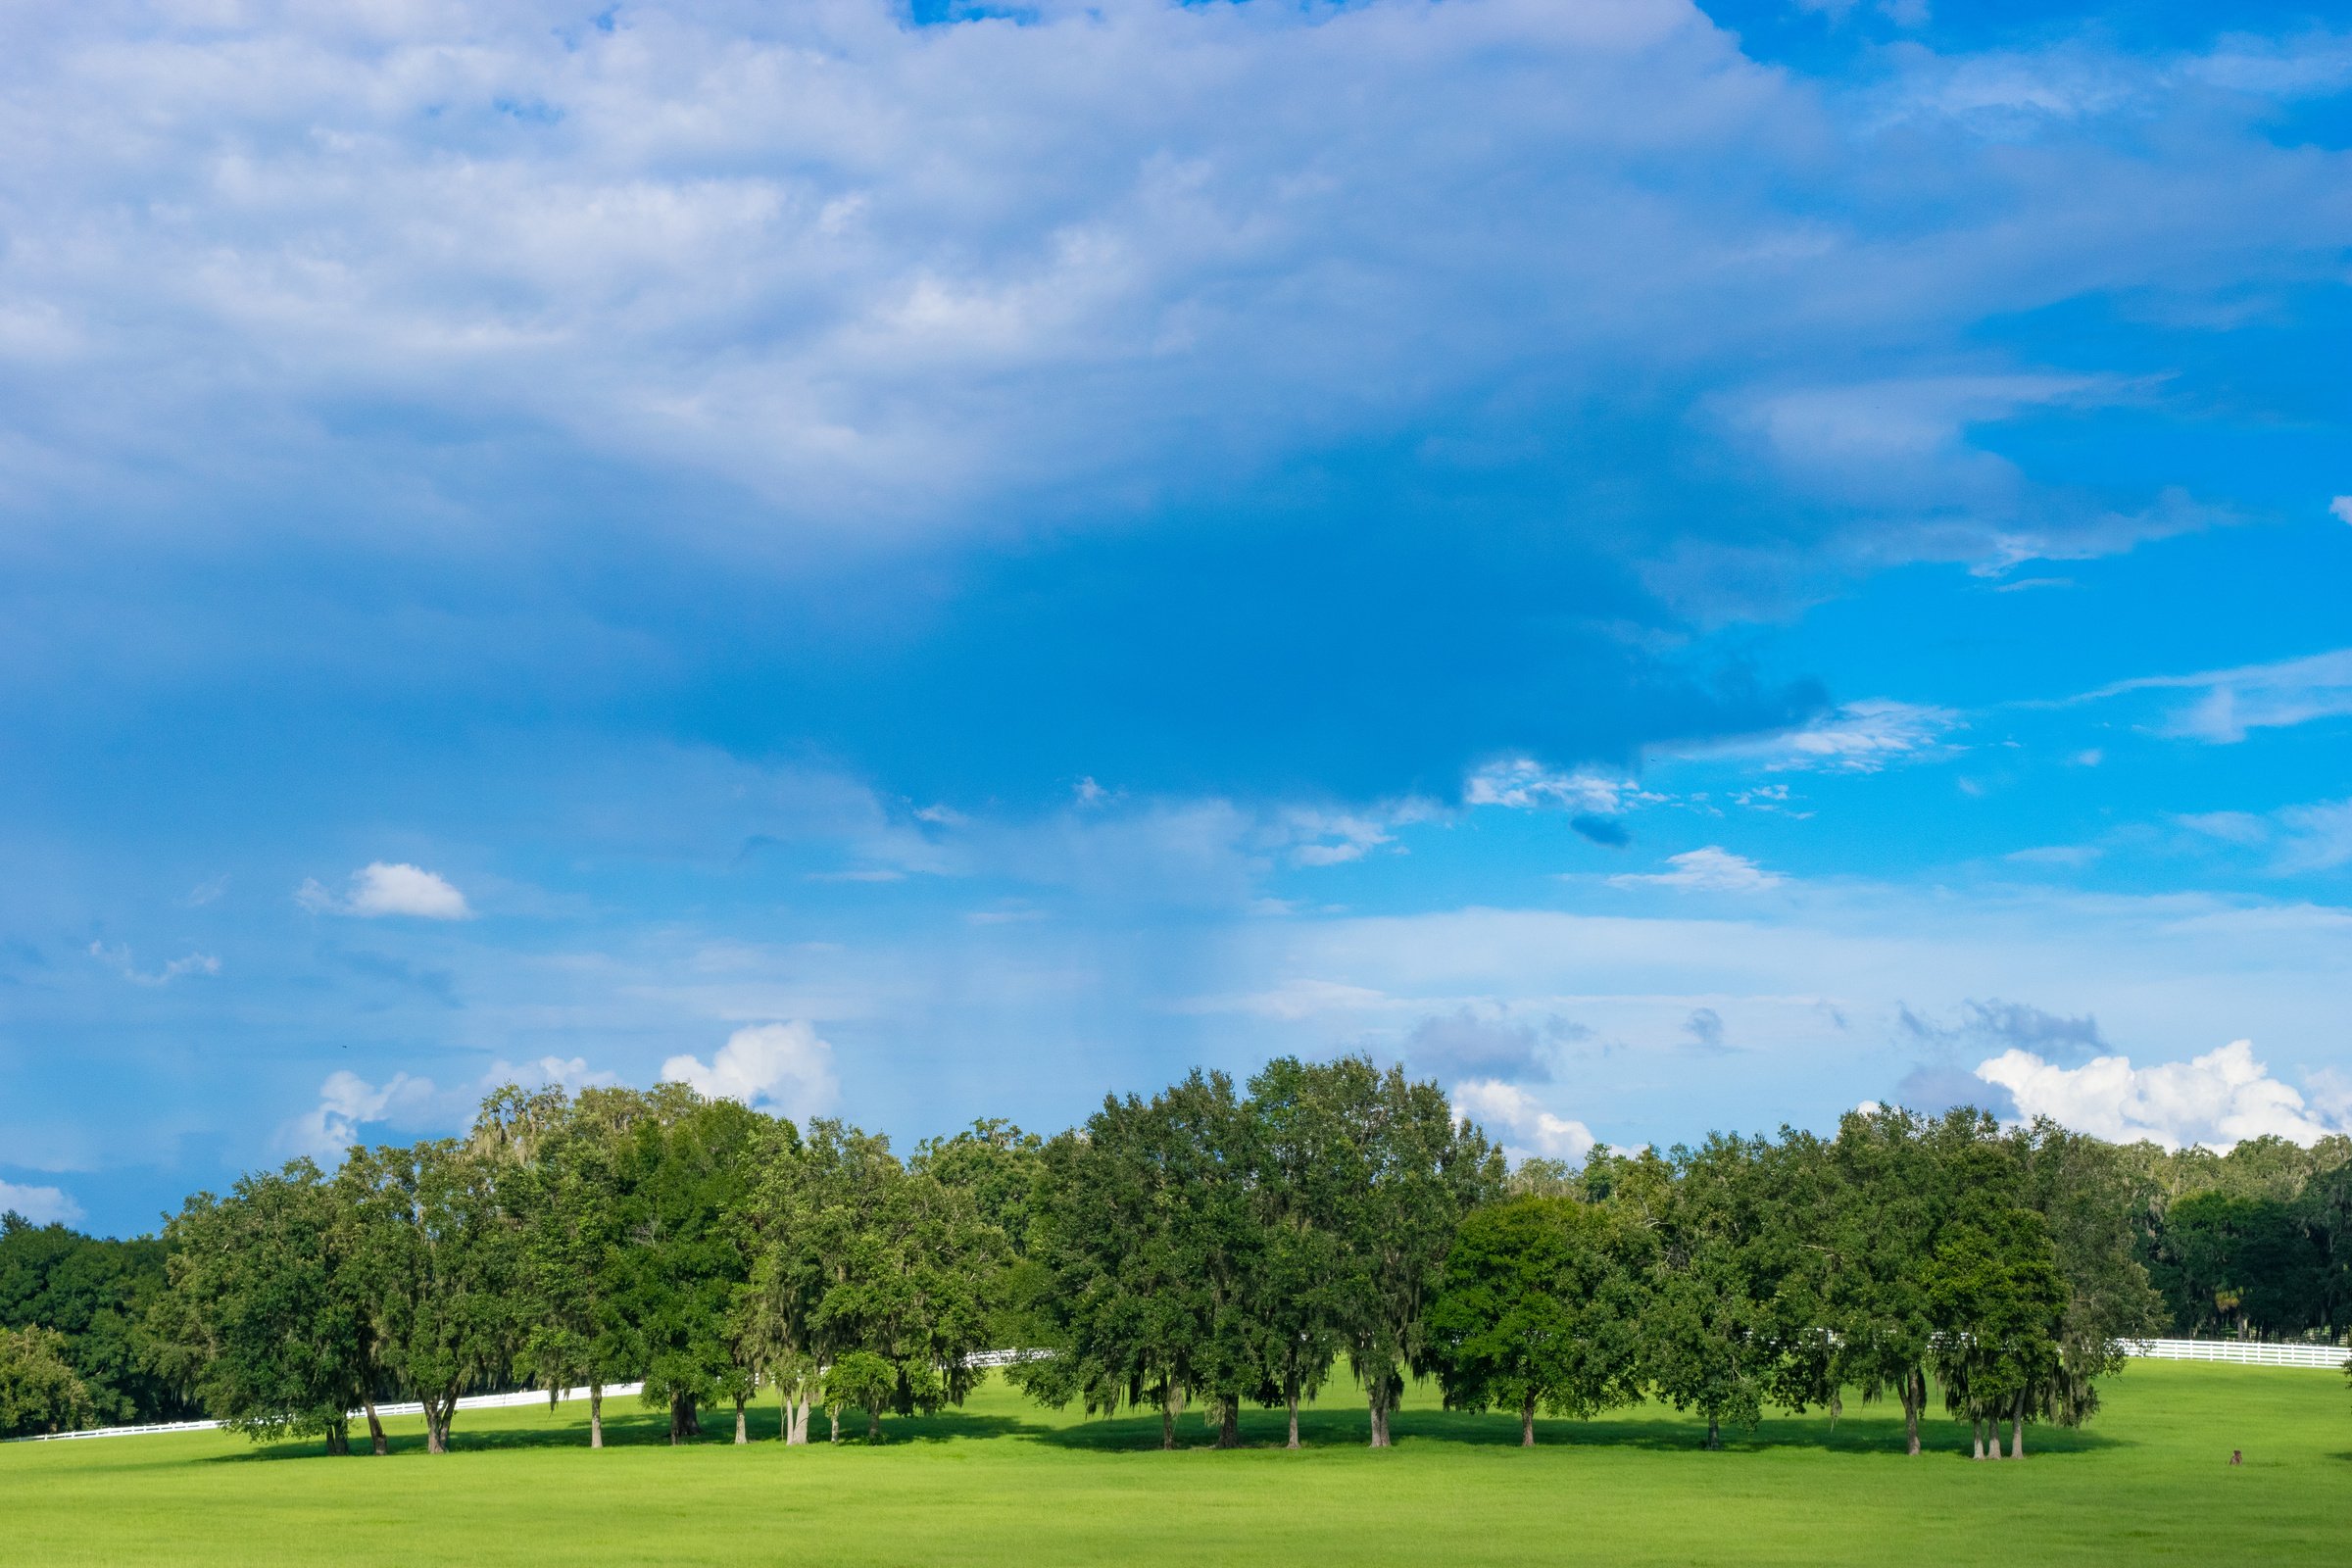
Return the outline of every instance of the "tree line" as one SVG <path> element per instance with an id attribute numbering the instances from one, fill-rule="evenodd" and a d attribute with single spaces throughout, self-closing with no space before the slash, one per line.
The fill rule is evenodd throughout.
<path id="1" fill-rule="evenodd" d="M 2005 1129 L 1978 1111 L 1849 1113 L 1832 1136 L 1715 1137 L 1692 1149 L 1593 1152 L 1580 1170 L 1532 1159 L 1517 1168 L 1430 1083 L 1349 1057 L 1272 1062 L 1246 1084 L 1199 1071 L 1150 1097 L 1112 1097 L 1081 1126 L 1046 1140 L 993 1120 L 897 1156 L 886 1139 L 827 1118 L 796 1123 L 686 1088 L 497 1091 L 465 1137 L 351 1150 L 332 1172 L 302 1159 L 189 1200 L 154 1242 L 87 1244 L 121 1261 L 79 1340 L 25 1315 L 8 1293 L 59 1296 L 83 1238 L 12 1219 L 0 1243 L 0 1309 L 21 1319 L 0 1342 L 0 1422 L 32 1431 L 198 1408 L 256 1436 L 317 1436 L 333 1452 L 386 1447 L 378 1404 L 400 1398 L 422 1405 L 428 1450 L 445 1451 L 460 1396 L 499 1388 L 589 1389 L 588 1445 L 603 1446 L 605 1389 L 637 1381 L 680 1443 L 731 1406 L 738 1442 L 754 1397 L 777 1399 L 786 1444 L 806 1444 L 818 1411 L 830 1437 L 962 1401 L 981 1349 L 1031 1348 L 1006 1376 L 1048 1405 L 1156 1414 L 1166 1447 L 1189 1411 L 1228 1446 L 1248 1406 L 1284 1410 L 1296 1446 L 1298 1407 L 1343 1374 L 1360 1394 L 1376 1447 L 1415 1380 L 1429 1379 L 1449 1408 L 1515 1412 L 1528 1443 L 1539 1412 L 1575 1419 L 1649 1396 L 1703 1418 L 1709 1447 L 1774 1409 L 1838 1411 L 1848 1397 L 1898 1404 L 1914 1453 L 1933 1399 L 1969 1426 L 1978 1455 L 2023 1454 L 2028 1425 L 2088 1419 L 2126 1340 L 2161 1329 L 2179 1305 L 2156 1288 L 2195 1194 L 2155 1197 L 2162 1158 L 2039 1125 Z"/>

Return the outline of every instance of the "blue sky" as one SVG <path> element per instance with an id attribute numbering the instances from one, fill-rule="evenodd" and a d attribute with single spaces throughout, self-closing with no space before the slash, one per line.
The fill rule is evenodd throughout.
<path id="1" fill-rule="evenodd" d="M 1432 1075 L 1520 1153 L 1830 1121 L 1857 1102 L 1978 1102 L 2175 1143 L 2340 1129 L 2352 1112 L 2342 997 L 2352 943 L 2352 32 L 2322 7 L 1647 1 L 1057 6 L 95 3 L 0 19 L 0 1200 L 121 1232 L 255 1163 L 450 1128 L 500 1078 L 690 1082 L 914 1138 L 996 1113 L 1047 1131 L 1189 1067 L 1362 1049 Z"/>

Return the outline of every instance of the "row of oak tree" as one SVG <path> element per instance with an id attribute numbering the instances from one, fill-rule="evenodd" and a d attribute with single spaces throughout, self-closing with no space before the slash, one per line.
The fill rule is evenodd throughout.
<path id="1" fill-rule="evenodd" d="M 983 1349 L 1025 1348 L 1007 1375 L 1045 1403 L 1156 1413 L 1167 1447 L 1190 1407 L 1230 1446 L 1250 1404 L 1297 1411 L 1344 1367 L 1364 1397 L 1375 1447 L 1415 1377 L 1433 1378 L 1450 1407 L 1515 1411 L 1530 1443 L 1539 1411 L 1575 1418 L 1650 1396 L 1704 1418 L 1709 1447 L 1770 1407 L 1835 1409 L 1848 1396 L 1899 1402 L 1914 1453 L 1933 1389 L 1971 1429 L 1977 1454 L 2023 1454 L 2027 1424 L 2085 1420 L 2127 1339 L 2152 1330 L 2160 1305 L 2134 1253 L 2131 1177 L 2116 1149 L 2046 1125 L 2005 1130 L 1974 1111 L 1928 1119 L 1893 1109 L 1848 1114 L 1834 1137 L 1716 1138 L 1697 1148 L 1593 1152 L 1579 1170 L 1532 1159 L 1515 1170 L 1434 1084 L 1345 1058 L 1273 1061 L 1246 1085 L 1200 1071 L 1152 1097 L 1111 1098 L 1082 1126 L 1046 1141 L 993 1120 L 897 1158 L 884 1139 L 824 1118 L 800 1124 L 685 1088 L 498 1091 L 465 1138 L 351 1150 L 331 1174 L 303 1159 L 189 1200 L 166 1228 L 169 1280 L 143 1325 L 154 1371 L 214 1415 L 259 1435 L 310 1434 L 345 1453 L 355 1411 L 382 1452 L 381 1400 L 420 1402 L 430 1451 L 445 1451 L 458 1399 L 493 1387 L 589 1388 L 589 1445 L 602 1446 L 604 1390 L 638 1381 L 681 1443 L 728 1403 L 743 1442 L 748 1402 L 772 1390 L 788 1443 L 806 1443 L 816 1410 L 837 1442 L 853 1409 L 879 1438 L 883 1417 L 961 1402 Z"/>

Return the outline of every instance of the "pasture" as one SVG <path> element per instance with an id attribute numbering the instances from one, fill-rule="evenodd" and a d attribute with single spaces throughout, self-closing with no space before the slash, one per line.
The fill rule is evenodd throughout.
<path id="1" fill-rule="evenodd" d="M 583 1406 L 464 1412 L 452 1455 L 427 1457 L 416 1419 L 396 1422 L 392 1456 L 328 1459 L 316 1442 L 261 1446 L 216 1433 L 0 1446 L 0 1537 L 11 1564 L 545 1564 L 1338 1562 L 1363 1564 L 2001 1563 L 2340 1563 L 2352 1554 L 2352 1398 L 2337 1372 L 2140 1362 L 2107 1386 L 2107 1409 L 2086 1432 L 2032 1431 L 2024 1463 L 1977 1464 L 1964 1457 L 1965 1428 L 1935 1418 L 1918 1460 L 1901 1453 L 1899 1419 L 1886 1407 L 1850 1405 L 1841 1419 L 1774 1417 L 1719 1454 L 1699 1451 L 1699 1426 L 1652 1405 L 1583 1423 L 1542 1422 L 1536 1450 L 1518 1448 L 1515 1417 L 1450 1415 L 1414 1390 L 1387 1453 L 1360 1447 L 1365 1418 L 1344 1382 L 1305 1421 L 1306 1449 L 1282 1451 L 1280 1413 L 1252 1413 L 1242 1451 L 1217 1452 L 1195 1416 L 1180 1430 L 1193 1448 L 1162 1454 L 1155 1417 L 1091 1421 L 1040 1409 L 993 1377 L 962 1411 L 890 1422 L 885 1444 L 785 1448 L 772 1405 L 758 1413 L 753 1446 L 731 1446 L 732 1412 L 713 1413 L 704 1445 L 674 1449 L 663 1442 L 664 1416 L 626 1400 L 608 1405 L 609 1449 L 585 1449 Z"/>

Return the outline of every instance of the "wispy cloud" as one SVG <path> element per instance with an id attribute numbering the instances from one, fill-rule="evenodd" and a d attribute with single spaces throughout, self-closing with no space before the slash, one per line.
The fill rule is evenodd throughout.
<path id="1" fill-rule="evenodd" d="M 86 950 L 89 955 L 117 971 L 124 979 L 138 986 L 160 988 L 187 975 L 219 975 L 221 967 L 219 956 L 207 954 L 192 953 L 167 962 L 158 970 L 143 973 L 136 967 L 131 949 L 126 945 L 109 946 L 100 941 L 92 941 Z"/>
<path id="2" fill-rule="evenodd" d="M 1532 759 L 1520 758 L 1489 762 L 1471 773 L 1463 785 L 1463 804 L 1473 807 L 1500 807 L 1524 809 L 1553 808 L 1595 816 L 1615 815 L 1641 806 L 1660 804 L 1669 798 L 1643 789 L 1637 781 L 1622 775 L 1588 769 L 1554 770 Z"/>
<path id="3" fill-rule="evenodd" d="M 2170 734 L 2220 744 L 2240 743 L 2252 730 L 2286 727 L 2352 713 L 2352 648 L 2300 658 L 2178 675 L 2134 677 L 2092 690 L 2076 701 L 2095 702 L 2140 692 L 2178 690 L 2202 693 L 2196 700 L 2173 711 L 2166 726 Z"/>
<path id="4" fill-rule="evenodd" d="M 2243 848 L 2270 851 L 2269 869 L 2279 876 L 2330 870 L 2352 861 L 2352 799 L 2293 805 L 2268 813 L 2226 811 L 2180 814 L 2172 820 L 2205 838 Z"/>
<path id="5" fill-rule="evenodd" d="M 1617 874 L 1607 878 L 1611 885 L 1624 888 L 1657 887 L 1695 892 L 1754 892 L 1781 884 L 1787 878 L 1717 845 L 1670 856 L 1665 863 L 1672 869 L 1660 872 Z"/>

